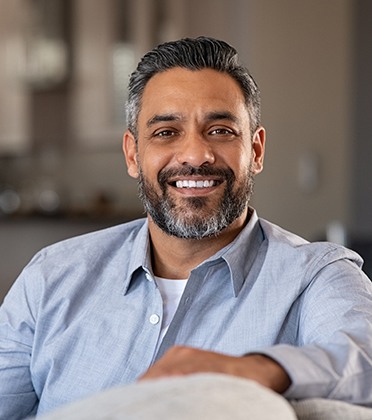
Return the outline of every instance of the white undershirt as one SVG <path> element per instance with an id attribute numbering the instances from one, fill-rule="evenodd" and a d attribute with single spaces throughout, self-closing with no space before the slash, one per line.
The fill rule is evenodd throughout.
<path id="1" fill-rule="evenodd" d="M 161 329 L 156 351 L 157 351 L 164 337 L 173 318 L 178 306 L 187 282 L 187 279 L 166 279 L 155 276 L 155 280 L 162 297 L 163 303 L 163 317 Z"/>

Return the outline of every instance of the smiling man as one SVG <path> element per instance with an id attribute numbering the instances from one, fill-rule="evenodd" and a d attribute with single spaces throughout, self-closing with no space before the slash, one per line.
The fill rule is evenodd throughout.
<path id="1" fill-rule="evenodd" d="M 237 82 L 227 74 L 209 68 L 196 70 L 177 67 L 157 74 L 150 79 L 143 92 L 136 130 L 127 131 L 124 136 L 124 148 L 129 174 L 139 180 L 140 195 L 150 219 L 149 228 L 154 248 L 160 254 L 153 261 L 153 269 L 157 275 L 174 279 L 187 278 L 193 268 L 232 241 L 247 221 L 248 205 L 253 188 L 254 175 L 262 170 L 264 151 L 265 131 L 257 122 L 251 127 L 248 109 L 242 90 Z"/>
<path id="2" fill-rule="evenodd" d="M 216 373 L 253 381 L 290 399 L 327 398 L 368 405 L 372 403 L 372 289 L 370 281 L 361 270 L 362 260 L 354 252 L 331 243 L 311 243 L 259 217 L 250 204 L 255 176 L 263 170 L 265 131 L 260 122 L 260 97 L 258 88 L 249 72 L 239 64 L 235 49 L 222 41 L 201 37 L 162 44 L 145 55 L 130 78 L 127 109 L 128 129 L 124 134 L 123 147 L 129 175 L 138 180 L 140 196 L 147 214 L 146 218 L 69 240 L 44 249 L 33 258 L 13 286 L 0 310 L 0 418 L 14 418 L 49 411 L 61 405 L 118 385 L 159 378 L 207 373 Z"/>

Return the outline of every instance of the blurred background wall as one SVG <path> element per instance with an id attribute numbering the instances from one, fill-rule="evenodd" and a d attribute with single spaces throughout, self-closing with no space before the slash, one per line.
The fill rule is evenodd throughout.
<path id="1" fill-rule="evenodd" d="M 60 239 L 142 216 L 142 208 L 136 196 L 136 184 L 127 174 L 121 151 L 121 137 L 125 129 L 124 108 L 128 78 L 142 54 L 160 42 L 187 36 L 208 35 L 224 39 L 234 45 L 262 89 L 263 121 L 268 133 L 265 171 L 257 177 L 254 204 L 260 215 L 311 240 L 330 238 L 357 249 L 366 258 L 366 270 L 370 268 L 372 227 L 371 105 L 372 95 L 372 2 L 366 0 L 158 0 L 0 0 L 0 301 L 21 269 L 39 248 Z"/>

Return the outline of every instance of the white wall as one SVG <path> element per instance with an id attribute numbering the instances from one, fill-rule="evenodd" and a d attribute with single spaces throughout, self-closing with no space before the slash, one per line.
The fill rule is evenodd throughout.
<path id="1" fill-rule="evenodd" d="M 334 219 L 349 225 L 350 213 L 350 189 L 349 174 L 353 116 L 351 104 L 353 14 L 352 1 L 344 0 L 313 0 L 309 1 L 283 0 L 279 2 L 267 0 L 254 1 L 248 21 L 251 29 L 250 56 L 252 71 L 256 74 L 262 89 L 264 123 L 268 131 L 266 171 L 258 178 L 256 200 L 257 206 L 263 215 L 305 236 L 314 237 L 323 230 Z M 306 191 L 299 182 L 299 165 L 308 156 L 316 158 L 318 183 L 313 190 Z"/>
<path id="2" fill-rule="evenodd" d="M 1 96 L 0 105 L 0 153 L 13 153 L 22 151 L 28 147 L 28 136 L 29 122 L 28 108 L 29 104 L 27 95 L 26 86 L 22 83 L 25 54 L 25 49 L 23 43 L 23 36 L 27 29 L 25 16 L 27 9 L 21 0 L 13 0 L 10 2 L 6 0 L 0 0 L 0 92 Z"/>

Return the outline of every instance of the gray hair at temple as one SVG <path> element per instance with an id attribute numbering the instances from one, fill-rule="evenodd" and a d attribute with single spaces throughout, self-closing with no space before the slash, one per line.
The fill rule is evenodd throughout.
<path id="1" fill-rule="evenodd" d="M 244 96 L 250 119 L 251 134 L 253 134 L 260 124 L 261 115 L 260 94 L 259 88 L 247 69 L 239 63 L 237 51 L 226 42 L 208 37 L 199 37 L 194 39 L 187 38 L 162 44 L 145 54 L 139 63 L 135 71 L 131 74 L 128 87 L 128 98 L 126 106 L 127 126 L 137 141 L 138 137 L 137 126 L 143 92 L 148 81 L 155 75 L 173 68 L 179 67 L 195 71 L 208 68 L 229 74 L 240 86 Z"/>

